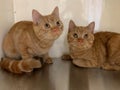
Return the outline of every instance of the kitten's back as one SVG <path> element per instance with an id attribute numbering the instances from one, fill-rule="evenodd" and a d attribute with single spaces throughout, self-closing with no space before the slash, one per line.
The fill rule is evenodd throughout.
<path id="1" fill-rule="evenodd" d="M 30 21 L 21 21 L 19 22 L 18 22 L 12 26 L 12 27 L 8 33 L 11 33 L 12 34 L 19 31 L 28 30 L 34 28 L 32 27 L 33 23 Z"/>
<path id="2" fill-rule="evenodd" d="M 113 32 L 98 32 L 94 34 L 95 40 L 96 41 L 97 40 L 101 40 L 101 42 L 105 44 L 105 43 L 109 41 L 110 39 L 111 38 L 117 35 L 120 35 L 120 34 Z"/>

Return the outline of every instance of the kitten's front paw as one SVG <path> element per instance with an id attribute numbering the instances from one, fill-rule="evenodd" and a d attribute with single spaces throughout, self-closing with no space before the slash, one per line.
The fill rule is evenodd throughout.
<path id="1" fill-rule="evenodd" d="M 45 59 L 45 63 L 50 64 L 52 64 L 53 63 L 52 58 L 49 57 Z"/>
<path id="2" fill-rule="evenodd" d="M 71 56 L 67 54 L 65 54 L 62 56 L 62 60 L 72 60 Z"/>

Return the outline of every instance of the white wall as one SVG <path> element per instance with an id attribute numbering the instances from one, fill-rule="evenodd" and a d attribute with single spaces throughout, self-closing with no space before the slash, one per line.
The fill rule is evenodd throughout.
<path id="1" fill-rule="evenodd" d="M 68 28 L 68 23 L 70 19 L 72 19 L 78 24 L 86 25 L 89 22 L 95 20 L 97 25 L 96 28 L 97 30 L 99 26 L 99 20 L 101 16 L 102 6 L 103 0 L 46 0 L 28 0 L 14 0 L 14 9 L 16 13 L 15 14 L 15 22 L 22 20 L 32 20 L 31 15 L 32 9 L 36 9 L 41 13 L 44 15 L 51 13 L 53 9 L 57 6 L 59 7 L 60 15 L 61 18 L 64 24 L 64 31 L 60 38 L 57 40 L 56 41 L 50 51 L 50 55 L 53 57 L 59 57 L 63 54 L 62 53 L 69 51 L 68 50 L 66 46 L 67 45 L 66 36 Z M 94 3 L 95 4 L 91 5 L 93 1 Z M 96 6 L 98 7 L 96 10 Z M 91 13 L 92 12 L 94 13 Z"/>
<path id="2" fill-rule="evenodd" d="M 15 22 L 23 20 L 32 20 L 31 15 L 32 9 L 36 9 L 37 10 L 44 15 L 51 13 L 55 6 L 58 6 L 60 10 L 60 16 L 64 24 L 64 31 L 60 38 L 56 41 L 52 48 L 50 52 L 50 55 L 53 57 L 59 57 L 61 56 L 63 52 L 67 52 L 68 51 L 66 45 L 66 36 L 68 27 L 68 23 L 70 19 L 73 19 L 76 23 L 78 25 L 87 25 L 89 22 L 94 20 L 96 23 L 96 31 L 99 30 L 108 30 L 113 31 L 120 32 L 120 24 L 119 26 L 120 20 L 120 4 L 119 6 L 120 0 L 33 0 L 11 0 L 1 0 L 2 3 L 0 3 L 1 11 L 3 11 L 4 12 L 0 12 L 1 17 L 2 17 L 0 22 L 2 23 L 0 27 L 0 35 L 1 33 L 0 44 L 2 39 L 2 38 L 7 30 L 11 23 L 13 23 L 14 18 L 15 18 Z M 12 6 L 12 1 L 14 5 L 14 9 Z M 15 12 L 13 16 L 13 11 Z"/>
<path id="3" fill-rule="evenodd" d="M 100 26 L 100 30 L 104 30 L 111 31 L 120 32 L 120 0 L 105 0 L 105 3 L 104 8 L 102 14 Z"/>
<path id="4" fill-rule="evenodd" d="M 13 11 L 13 1 L 11 0 L 0 0 L 1 4 L 0 2 L 0 56 L 2 56 L 3 55 L 2 50 L 2 46 L 1 48 L 2 45 L 2 41 L 5 34 L 9 29 L 9 27 L 13 24 L 14 20 Z"/>

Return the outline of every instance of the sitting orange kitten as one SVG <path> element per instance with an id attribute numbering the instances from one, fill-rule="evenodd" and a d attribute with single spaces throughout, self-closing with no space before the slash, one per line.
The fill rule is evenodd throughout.
<path id="1" fill-rule="evenodd" d="M 77 65 L 77 66 L 82 67 L 95 68 L 93 67 L 102 68 L 108 70 L 120 70 L 120 35 L 119 33 L 107 32 L 100 32 L 93 34 L 94 30 L 95 24 L 96 23 L 92 22 L 87 26 L 76 26 L 74 22 L 71 20 L 69 24 L 68 40 L 70 52 L 70 57 L 69 55 L 65 55 L 64 54 L 63 59 L 72 59 L 73 64 Z"/>
<path id="2" fill-rule="evenodd" d="M 60 36 L 63 30 L 63 25 L 61 21 L 59 16 L 59 12 L 58 7 L 56 7 L 53 12 L 49 15 L 44 16 L 39 13 L 38 11 L 34 10 L 32 12 L 33 22 L 31 21 L 22 21 L 15 24 L 13 26 L 10 30 L 5 37 L 3 41 L 3 51 L 5 55 L 5 59 L 4 57 L 0 63 L 0 66 L 4 69 L 5 69 L 14 73 L 30 72 L 34 69 L 32 68 L 38 68 L 42 67 L 41 62 L 33 58 L 34 56 L 43 57 L 44 62 L 47 63 L 52 63 L 52 60 L 50 56 L 49 58 L 48 52 L 51 47 L 56 39 Z M 16 60 L 19 59 L 22 58 L 22 60 Z"/>

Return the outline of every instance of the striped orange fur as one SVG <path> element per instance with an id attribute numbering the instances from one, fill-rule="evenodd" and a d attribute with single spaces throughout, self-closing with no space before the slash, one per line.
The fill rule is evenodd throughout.
<path id="1" fill-rule="evenodd" d="M 18 22 L 12 26 L 12 27 L 9 31 L 4 38 L 2 46 L 5 57 L 1 62 L 1 68 L 2 68 L 14 73 L 30 72 L 35 68 L 40 68 L 41 66 L 41 62 L 37 61 L 38 60 L 33 59 L 33 57 L 38 56 L 38 57 L 42 57 L 44 62 L 49 64 L 52 63 L 52 59 L 49 55 L 49 53 L 48 53 L 54 42 L 62 33 L 63 29 L 63 25 L 62 22 L 59 17 L 59 10 L 57 6 L 50 15 L 44 15 L 46 16 L 41 15 L 38 11 L 34 10 L 32 11 L 32 15 L 33 21 L 22 21 Z M 21 57 L 21 60 L 17 60 L 20 59 Z"/>
<path id="2" fill-rule="evenodd" d="M 5 58 L 4 57 L 0 63 L 1 68 L 11 72 L 13 73 L 20 74 L 24 72 L 30 72 L 34 69 L 32 68 L 41 68 L 42 66 L 40 62 L 41 61 L 35 60 L 21 60 L 19 61 L 11 59 Z"/>
<path id="3" fill-rule="evenodd" d="M 101 68 L 107 70 L 120 70 L 120 33 L 110 32 L 106 32 L 100 31 L 102 32 L 92 33 L 94 32 L 95 22 L 91 22 L 89 25 L 85 26 L 78 26 L 71 20 L 69 23 L 69 27 L 68 38 L 67 38 L 69 46 L 70 54 L 70 56 L 67 55 L 63 56 L 63 59 L 70 59 L 71 56 L 72 60 L 72 63 L 77 66 L 79 67 L 92 68 Z"/>

